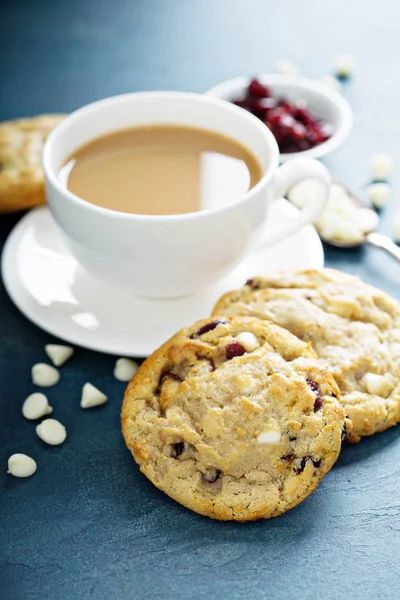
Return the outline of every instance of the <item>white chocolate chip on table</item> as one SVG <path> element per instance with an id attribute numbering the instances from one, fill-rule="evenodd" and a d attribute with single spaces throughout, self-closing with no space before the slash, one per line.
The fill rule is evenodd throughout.
<path id="1" fill-rule="evenodd" d="M 20 453 L 16 453 L 11 456 L 8 460 L 8 469 L 7 473 L 19 478 L 24 478 L 32 476 L 36 472 L 37 468 L 36 461 L 29 456 L 25 454 Z"/>
<path id="2" fill-rule="evenodd" d="M 271 429 L 272 430 L 267 430 L 258 435 L 257 439 L 258 443 L 267 444 L 276 444 L 280 443 L 281 439 L 281 435 L 280 431 Z"/>
<path id="3" fill-rule="evenodd" d="M 86 409 L 91 408 L 102 405 L 106 403 L 109 398 L 97 388 L 90 383 L 86 383 L 82 389 L 81 403 L 80 404 L 82 408 Z"/>
<path id="4" fill-rule="evenodd" d="M 351 76 L 357 66 L 358 62 L 357 58 L 354 54 L 350 53 L 342 53 L 344 54 L 339 54 L 334 57 L 334 68 L 336 73 L 339 77 L 346 78 Z"/>
<path id="5" fill-rule="evenodd" d="M 53 344 L 49 344 L 45 346 L 45 351 L 48 356 L 52 362 L 54 366 L 58 367 L 63 365 L 74 353 L 74 349 L 69 346 Z"/>
<path id="6" fill-rule="evenodd" d="M 43 417 L 49 414 L 53 411 L 53 408 L 49 405 L 47 397 L 41 393 L 31 393 L 26 399 L 23 404 L 22 409 L 22 413 L 25 418 L 29 420 L 35 420 Z"/>
<path id="7" fill-rule="evenodd" d="M 392 173 L 393 163 L 392 158 L 387 154 L 382 153 L 371 156 L 370 165 L 371 176 L 374 181 L 384 181 L 390 178 Z"/>
<path id="8" fill-rule="evenodd" d="M 60 376 L 58 370 L 54 367 L 50 365 L 43 363 L 37 363 L 32 368 L 32 380 L 35 385 L 42 387 L 51 387 L 55 385 L 59 382 Z"/>
<path id="9" fill-rule="evenodd" d="M 385 376 L 369 372 L 365 374 L 363 379 L 368 393 L 374 395 L 380 395 L 378 396 L 386 397 L 389 391 L 388 386 L 388 382 Z"/>
<path id="10" fill-rule="evenodd" d="M 119 358 L 116 362 L 114 370 L 114 377 L 118 380 L 124 382 L 129 382 L 140 366 L 134 361 L 130 359 L 124 358 Z"/>
<path id="11" fill-rule="evenodd" d="M 36 432 L 39 438 L 46 443 L 50 445 L 60 445 L 66 440 L 67 434 L 65 426 L 58 421 L 54 419 L 49 418 L 41 422 L 36 428 Z"/>

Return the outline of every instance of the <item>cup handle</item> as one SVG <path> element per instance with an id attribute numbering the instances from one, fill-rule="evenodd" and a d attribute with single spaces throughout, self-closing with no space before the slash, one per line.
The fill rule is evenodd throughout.
<path id="1" fill-rule="evenodd" d="M 321 182 L 321 194 L 317 196 L 301 210 L 296 218 L 286 223 L 281 227 L 270 232 L 267 232 L 258 244 L 255 250 L 261 250 L 266 247 L 275 244 L 292 235 L 306 225 L 313 222 L 323 210 L 328 200 L 331 179 L 329 173 L 322 163 L 314 159 L 308 158 L 295 158 L 285 163 L 278 168 L 274 180 L 273 201 L 274 201 L 286 195 L 290 188 L 305 179 L 313 179 Z"/>

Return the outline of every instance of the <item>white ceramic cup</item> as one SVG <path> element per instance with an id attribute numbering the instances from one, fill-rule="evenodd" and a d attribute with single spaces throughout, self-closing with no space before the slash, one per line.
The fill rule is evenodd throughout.
<path id="1" fill-rule="evenodd" d="M 328 172 L 321 163 L 309 158 L 295 159 L 279 167 L 279 153 L 277 143 L 267 127 L 251 114 L 227 102 L 204 95 L 175 92 L 141 92 L 113 97 L 90 104 L 69 115 L 49 136 L 45 146 L 43 160 L 48 202 L 52 213 L 63 234 L 69 248 L 79 263 L 92 275 L 112 285 L 130 290 L 134 295 L 146 297 L 174 297 L 196 293 L 230 273 L 249 251 L 253 250 L 257 244 L 264 246 L 282 240 L 316 218 L 327 202 L 330 182 Z M 224 207 L 180 215 L 138 215 L 119 212 L 96 206 L 72 194 L 58 179 L 60 169 L 67 158 L 76 150 L 88 142 L 107 133 L 144 124 L 172 124 L 194 126 L 229 136 L 249 149 L 262 166 L 262 178 L 242 199 Z M 321 182 L 321 196 L 303 210 L 296 219 L 283 221 L 279 230 L 268 231 L 268 213 L 272 203 L 294 185 L 305 178 L 314 178 Z"/>

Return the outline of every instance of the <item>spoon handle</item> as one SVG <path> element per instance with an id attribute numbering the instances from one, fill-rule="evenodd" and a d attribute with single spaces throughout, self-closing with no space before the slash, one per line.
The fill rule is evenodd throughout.
<path id="1" fill-rule="evenodd" d="M 366 241 L 373 246 L 378 247 L 383 249 L 400 262 L 400 247 L 395 244 L 389 237 L 378 233 L 371 233 L 366 236 Z"/>

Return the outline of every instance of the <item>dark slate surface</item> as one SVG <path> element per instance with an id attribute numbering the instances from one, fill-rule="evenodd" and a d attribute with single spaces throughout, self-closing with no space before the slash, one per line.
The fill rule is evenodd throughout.
<path id="1" fill-rule="evenodd" d="M 263 600 L 332 598 L 387 599 L 399 598 L 400 490 L 400 448 L 398 427 L 344 450 L 337 465 L 308 500 L 280 518 L 244 525 L 214 522 L 189 512 L 156 490 L 138 471 L 125 448 L 119 432 L 119 411 L 124 385 L 112 379 L 113 357 L 82 350 L 62 369 L 62 383 L 48 392 L 57 415 L 68 428 L 68 442 L 61 448 L 47 447 L 36 438 L 33 424 L 24 421 L 20 413 L 22 400 L 31 392 L 30 366 L 44 357 L 43 345 L 53 340 L 31 324 L 15 309 L 1 287 L 0 404 L 0 596 L 2 600 L 153 599 L 206 599 L 221 598 Z M 391 153 L 400 165 L 399 135 L 400 45 L 399 29 L 400 5 L 394 0 L 347 2 L 235 0 L 113 0 L 69 0 L 9 0 L 0 2 L 0 120 L 42 112 L 69 111 L 95 99 L 119 93 L 145 89 L 173 89 L 202 91 L 228 77 L 271 69 L 278 58 L 291 58 L 312 77 L 328 73 L 334 53 L 350 50 L 358 54 L 361 67 L 345 91 L 357 114 L 352 138 L 328 161 L 331 167 L 359 189 L 367 182 L 369 154 L 383 150 Z M 377 251 L 367 249 L 354 252 L 327 250 L 327 264 L 359 275 L 400 298 L 400 267 Z M 5 474 L 6 459 L 16 450 L 32 454 L 40 464 L 36 476 L 27 480 L 17 480 Z M 80 388 L 89 379 L 111 396 L 107 406 L 88 412 L 79 410 Z M 389 231 L 400 184 L 395 176 L 393 199 L 382 220 L 382 231 Z M 1 218 L 1 244 L 19 217 Z"/>

